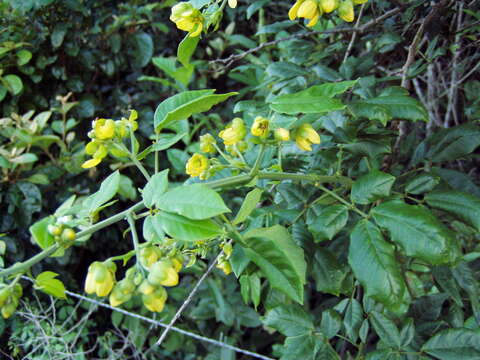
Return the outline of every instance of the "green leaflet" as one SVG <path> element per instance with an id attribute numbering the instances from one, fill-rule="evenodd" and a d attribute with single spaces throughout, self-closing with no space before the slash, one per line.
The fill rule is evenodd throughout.
<path id="1" fill-rule="evenodd" d="M 382 227 L 386 228 L 390 233 L 392 240 L 402 247 L 407 256 L 415 257 L 434 265 L 454 263 L 458 259 L 460 254 L 458 246 L 455 239 L 450 231 L 427 209 L 423 207 L 415 205 L 408 205 L 400 201 L 392 201 L 381 204 L 372 210 L 372 214 L 376 222 Z"/>
<path id="2" fill-rule="evenodd" d="M 385 241 L 379 229 L 374 224 L 367 220 L 360 220 L 351 233 L 348 260 L 356 277 L 365 289 L 367 295 L 385 305 L 390 311 L 397 312 L 405 308 L 403 301 L 404 297 L 407 293 L 406 286 L 402 276 L 400 267 L 395 258 L 394 246 Z"/>

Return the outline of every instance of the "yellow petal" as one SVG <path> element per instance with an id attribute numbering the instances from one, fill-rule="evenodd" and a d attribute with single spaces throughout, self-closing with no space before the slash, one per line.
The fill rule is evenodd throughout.
<path id="1" fill-rule="evenodd" d="M 199 36 L 202 31 L 203 27 L 203 24 L 201 23 L 197 23 L 195 28 L 193 29 L 195 29 L 192 33 L 191 32 L 189 36 L 191 37 L 195 37 Z"/>
<path id="2" fill-rule="evenodd" d="M 305 0 L 307 1 L 303 2 L 298 10 L 297 15 L 299 17 L 310 19 L 314 18 L 317 14 L 318 12 L 317 7 L 317 2 L 314 0 Z"/>
<path id="3" fill-rule="evenodd" d="M 86 161 L 81 165 L 82 168 L 87 169 L 97 166 L 101 161 L 101 159 L 90 159 Z"/>
<path id="4" fill-rule="evenodd" d="M 319 19 L 320 15 L 317 11 L 317 14 L 311 19 L 307 25 L 307 27 L 312 27 L 316 25 Z"/>
<path id="5" fill-rule="evenodd" d="M 291 7 L 288 13 L 290 21 L 296 19 L 299 7 L 300 7 L 303 1 L 304 0 L 297 0 L 295 4 Z"/>

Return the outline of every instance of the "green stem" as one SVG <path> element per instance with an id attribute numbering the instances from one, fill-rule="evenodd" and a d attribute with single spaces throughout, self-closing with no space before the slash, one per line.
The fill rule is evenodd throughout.
<path id="1" fill-rule="evenodd" d="M 136 230 L 135 223 L 133 216 L 133 213 L 129 212 L 126 216 L 127 221 L 129 225 L 131 231 L 135 254 L 137 261 L 136 263 L 137 269 L 143 272 L 142 266 L 138 260 L 139 258 L 139 242 L 138 235 Z"/>
<path id="2" fill-rule="evenodd" d="M 13 274 L 18 273 L 22 273 L 29 269 L 30 267 L 48 257 L 54 253 L 60 248 L 59 244 L 55 243 L 29 259 L 23 262 L 19 262 L 8 268 L 0 271 L 0 278 Z M 144 202 L 140 202 L 126 210 L 89 227 L 89 228 L 82 231 L 77 234 L 77 240 L 93 233 L 123 219 L 128 213 L 137 211 L 142 209 L 146 206 L 142 203 Z"/>
<path id="3" fill-rule="evenodd" d="M 347 186 L 351 186 L 352 182 L 350 178 L 342 176 L 311 175 L 305 174 L 283 173 L 284 172 L 273 173 L 259 172 L 257 175 L 259 179 L 280 180 L 307 181 L 319 183 L 339 183 L 343 184 Z"/>
<path id="4" fill-rule="evenodd" d="M 264 144 L 262 144 L 257 158 L 253 167 L 251 171 L 250 170 L 250 175 L 253 177 L 257 175 L 261 165 L 266 147 L 266 145 Z"/>
<path id="5" fill-rule="evenodd" d="M 148 181 L 150 180 L 150 176 L 148 172 L 144 167 L 138 160 L 134 154 L 128 153 L 130 154 L 130 158 L 132 161 L 137 167 L 146 179 Z"/>
<path id="6" fill-rule="evenodd" d="M 340 196 L 334 192 L 328 189 L 322 185 L 318 185 L 318 188 L 327 193 L 342 203 L 346 205 L 351 209 L 356 212 L 360 215 L 365 218 L 366 218 L 370 217 L 365 213 L 356 207 L 351 203 L 347 201 Z"/>

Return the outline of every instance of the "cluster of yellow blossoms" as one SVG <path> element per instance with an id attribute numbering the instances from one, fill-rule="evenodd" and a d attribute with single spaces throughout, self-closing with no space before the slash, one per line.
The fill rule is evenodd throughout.
<path id="1" fill-rule="evenodd" d="M 309 20 L 307 26 L 311 27 L 315 26 L 321 16 L 325 13 L 327 14 L 337 10 L 339 17 L 348 22 L 352 22 L 354 19 L 354 5 L 366 3 L 369 0 L 297 0 L 288 13 L 290 20 L 293 20 L 297 18 L 304 18 Z"/>
<path id="2" fill-rule="evenodd" d="M 130 300 L 135 293 L 142 295 L 142 300 L 145 307 L 152 312 L 161 312 L 163 309 L 168 296 L 164 286 L 170 287 L 175 286 L 179 283 L 179 277 L 178 272 L 182 269 L 183 259 L 180 255 L 169 258 L 162 258 L 162 252 L 157 246 L 151 245 L 140 250 L 138 258 L 143 269 L 148 271 L 148 276 L 145 278 L 136 266 L 127 270 L 125 278 L 117 282 L 115 278 L 116 266 L 112 261 L 100 262 L 95 262 L 90 265 L 85 283 L 85 290 L 89 295 L 94 293 L 99 297 L 109 296 L 109 301 L 112 306 L 116 307 Z"/>
<path id="3" fill-rule="evenodd" d="M 186 173 L 192 177 L 198 177 L 202 180 L 207 179 L 216 170 L 211 167 L 211 162 L 204 154 L 213 154 L 219 151 L 215 138 L 210 134 L 206 134 L 200 137 L 200 150 L 203 154 L 196 153 L 189 159 L 186 165 Z M 241 153 L 245 151 L 248 147 L 248 143 L 244 140 L 247 134 L 247 130 L 244 121 L 240 118 L 234 118 L 218 135 L 223 141 L 226 151 L 235 157 L 241 157 Z M 308 151 L 312 151 L 312 144 L 320 144 L 320 137 L 310 124 L 306 123 L 291 131 L 296 144 L 301 150 Z M 270 119 L 259 116 L 255 118 L 250 130 L 251 135 L 264 141 L 266 141 L 270 133 Z M 284 142 L 290 140 L 290 131 L 283 128 L 278 128 L 273 131 L 275 142 Z"/>
<path id="4" fill-rule="evenodd" d="M 91 168 L 97 166 L 109 153 L 114 156 L 119 157 L 123 157 L 129 155 L 117 147 L 121 144 L 124 138 L 130 136 L 130 131 L 136 131 L 138 128 L 138 124 L 136 120 L 138 116 L 136 111 L 132 110 L 130 114 L 129 119 L 123 118 L 121 120 L 103 119 L 104 118 L 97 119 L 92 122 L 92 130 L 88 133 L 88 137 L 92 140 L 85 146 L 85 153 L 93 157 L 82 164 L 82 168 Z"/>
<path id="5" fill-rule="evenodd" d="M 2 317 L 6 319 L 12 316 L 19 304 L 19 300 L 23 293 L 23 290 L 20 284 L 16 283 L 16 284 L 12 286 L 3 284 L 0 284 L 0 306 Z"/>

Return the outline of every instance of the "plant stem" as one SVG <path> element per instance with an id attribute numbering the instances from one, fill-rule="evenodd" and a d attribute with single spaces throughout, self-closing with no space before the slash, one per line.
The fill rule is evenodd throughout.
<path id="1" fill-rule="evenodd" d="M 262 144 L 257 158 L 253 167 L 251 171 L 250 170 L 250 175 L 253 177 L 257 175 L 258 172 L 262 161 L 266 146 L 265 144 Z"/>
<path id="2" fill-rule="evenodd" d="M 343 184 L 347 186 L 351 186 L 352 182 L 350 178 L 342 176 L 311 175 L 305 174 L 283 173 L 284 172 L 274 173 L 259 172 L 257 175 L 259 179 L 279 180 L 279 181 L 283 180 L 306 181 L 321 183 L 339 183 Z"/>
<path id="3" fill-rule="evenodd" d="M 147 181 L 150 180 L 150 176 L 148 172 L 144 167 L 138 160 L 135 155 L 134 155 L 130 153 L 129 152 L 130 158 L 132 161 L 137 167 L 146 179 Z"/>
<path id="4" fill-rule="evenodd" d="M 365 218 L 366 218 L 370 217 L 365 213 L 359 209 L 353 204 L 347 201 L 340 196 L 334 192 L 328 189 L 322 185 L 318 185 L 317 187 L 328 194 L 336 199 L 346 205 L 351 209 L 356 212 L 360 215 Z"/>
<path id="5" fill-rule="evenodd" d="M 55 243 L 29 259 L 23 262 L 19 262 L 8 268 L 0 271 L 0 277 L 4 277 L 12 274 L 19 273 L 23 273 L 32 266 L 37 263 L 48 257 L 54 253 L 60 248 L 59 244 Z M 82 231 L 77 234 L 77 241 L 81 238 L 91 234 L 123 219 L 128 213 L 140 210 L 146 206 L 142 203 L 144 202 L 140 202 L 126 210 L 89 227 L 89 228 Z"/>

